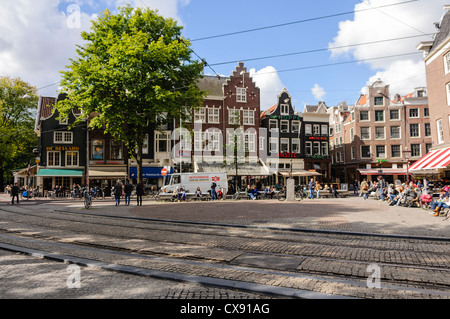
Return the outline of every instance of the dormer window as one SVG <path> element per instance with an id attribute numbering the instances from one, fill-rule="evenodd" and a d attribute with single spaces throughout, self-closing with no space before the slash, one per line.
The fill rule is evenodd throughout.
<path id="1" fill-rule="evenodd" d="M 382 97 L 374 97 L 374 105 L 377 106 L 383 106 L 384 104 L 384 98 Z"/>
<path id="2" fill-rule="evenodd" d="M 236 87 L 236 100 L 237 102 L 246 103 L 247 101 L 247 90 L 246 88 L 242 88 L 238 87 L 237 89 Z"/>
<path id="3" fill-rule="evenodd" d="M 281 115 L 289 115 L 289 105 L 287 104 L 281 104 L 280 106 L 281 110 L 280 111 Z"/>

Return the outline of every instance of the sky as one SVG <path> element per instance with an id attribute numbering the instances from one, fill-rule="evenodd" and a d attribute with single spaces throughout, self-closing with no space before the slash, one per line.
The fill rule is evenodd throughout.
<path id="1" fill-rule="evenodd" d="M 19 77 L 38 88 L 38 95 L 57 97 L 60 74 L 75 56 L 76 45 L 83 45 L 80 32 L 89 30 L 92 20 L 107 8 L 113 12 L 119 7 L 128 3 L 133 7 L 157 9 L 162 16 L 176 19 L 178 24 L 183 26 L 183 36 L 191 41 L 193 52 L 208 63 L 204 74 L 229 76 L 241 60 L 261 90 L 261 112 L 275 104 L 282 89 L 286 88 L 292 97 L 295 110 L 302 112 L 305 105 L 313 105 L 323 100 L 329 108 L 343 102 L 353 105 L 365 89 L 379 78 L 390 87 L 391 98 L 397 93 L 403 95 L 413 92 L 416 87 L 426 86 L 425 69 L 422 52 L 415 49 L 420 42 L 432 40 L 436 30 L 434 23 L 440 21 L 447 0 L 322 0 L 310 1 L 288 0 L 244 0 L 70 0 L 0 0 L 0 76 Z"/>

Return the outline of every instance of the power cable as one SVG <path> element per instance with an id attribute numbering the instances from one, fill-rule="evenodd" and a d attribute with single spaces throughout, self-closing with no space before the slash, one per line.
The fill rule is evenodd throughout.
<path id="1" fill-rule="evenodd" d="M 368 8 L 366 9 L 355 10 L 333 14 L 317 17 L 300 20 L 284 23 L 256 28 L 226 33 L 216 35 L 208 36 L 200 38 L 192 39 L 191 42 L 197 41 L 201 41 L 211 39 L 228 36 L 235 35 L 252 32 L 274 28 L 283 27 L 285 26 L 297 24 L 314 21 L 321 20 L 344 15 L 353 14 L 359 12 L 369 11 L 380 8 L 388 7 L 410 3 L 420 1 L 418 0 L 412 0 L 408 1 L 400 2 L 397 3 Z"/>
<path id="2" fill-rule="evenodd" d="M 347 48 L 366 45 L 381 43 L 414 38 L 425 36 L 434 35 L 434 33 L 430 34 L 425 34 L 410 36 L 395 38 L 383 40 L 373 41 L 355 44 L 340 46 L 317 49 L 308 50 L 295 52 L 280 54 L 267 56 L 251 58 L 223 62 L 215 63 L 210 64 L 210 66 L 215 66 L 219 65 L 230 64 L 240 62 L 245 62 L 259 60 L 290 56 L 310 53 L 314 53 L 332 50 Z"/>

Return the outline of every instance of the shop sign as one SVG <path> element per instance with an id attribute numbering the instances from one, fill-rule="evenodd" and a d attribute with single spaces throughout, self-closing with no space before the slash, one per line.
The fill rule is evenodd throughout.
<path id="1" fill-rule="evenodd" d="M 308 136 L 308 140 L 317 140 L 326 141 L 327 139 L 327 137 L 320 137 L 314 136 L 310 136 L 309 138 Z"/>
<path id="2" fill-rule="evenodd" d="M 270 116 L 271 119 L 275 119 L 288 120 L 300 120 L 300 116 L 296 115 L 274 115 Z"/>
<path id="3" fill-rule="evenodd" d="M 278 153 L 278 157 L 281 158 L 297 158 L 296 155 L 296 153 L 290 153 L 285 152 L 281 153 Z"/>
<path id="4" fill-rule="evenodd" d="M 47 148 L 46 146 L 46 151 L 79 151 L 80 148 L 76 146 L 48 146 Z"/>

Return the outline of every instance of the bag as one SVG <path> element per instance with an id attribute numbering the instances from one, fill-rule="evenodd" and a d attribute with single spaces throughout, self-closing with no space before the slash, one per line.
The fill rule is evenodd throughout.
<path id="1" fill-rule="evenodd" d="M 363 186 L 362 189 L 363 190 L 365 191 L 369 189 L 368 188 L 367 186 Z"/>
<path id="2" fill-rule="evenodd" d="M 432 201 L 432 196 L 428 194 L 425 194 L 421 196 L 421 201 L 424 202 L 428 203 Z"/>

